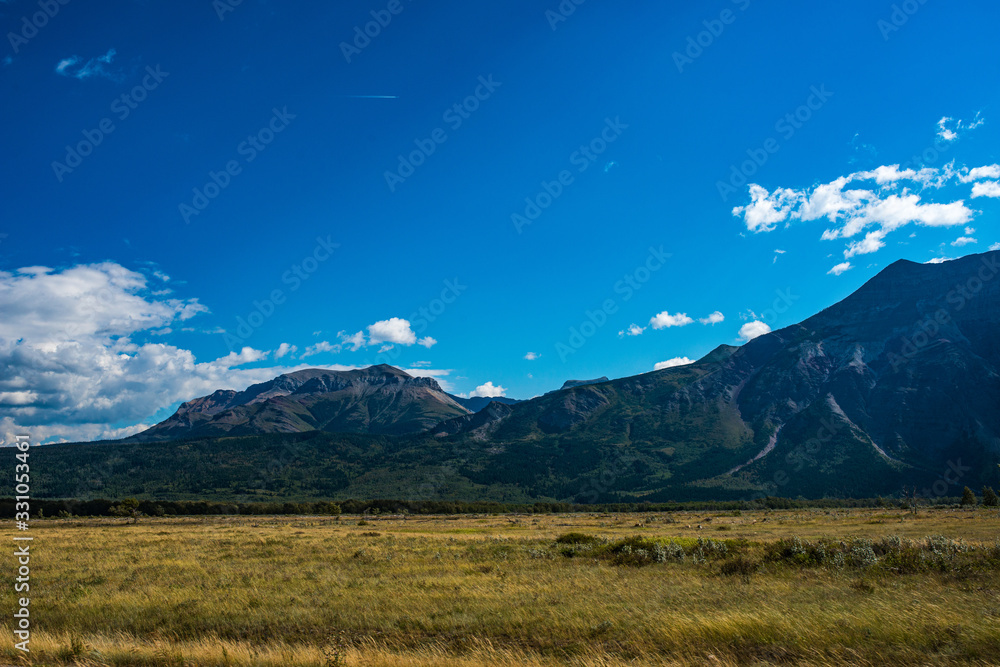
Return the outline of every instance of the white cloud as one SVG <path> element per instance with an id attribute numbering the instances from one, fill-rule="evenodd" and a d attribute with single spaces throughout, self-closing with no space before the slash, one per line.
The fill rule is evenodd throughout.
<path id="1" fill-rule="evenodd" d="M 958 134 L 946 126 L 954 120 L 949 117 L 942 117 L 937 124 L 939 129 L 937 135 L 945 141 L 952 141 L 958 138 Z"/>
<path id="2" fill-rule="evenodd" d="M 952 246 L 959 247 L 971 244 L 975 244 L 978 243 L 977 239 L 965 236 L 961 236 L 951 243 Z"/>
<path id="3" fill-rule="evenodd" d="M 627 329 L 618 332 L 619 337 L 630 336 L 639 336 L 645 331 L 645 327 L 641 327 L 633 322 Z"/>
<path id="4" fill-rule="evenodd" d="M 937 202 L 924 200 L 928 191 L 961 181 L 969 182 L 1000 172 L 1000 166 L 994 165 L 958 170 L 950 163 L 941 168 L 903 169 L 898 165 L 888 165 L 839 177 L 830 182 L 798 190 L 778 188 L 772 194 L 758 184 L 749 184 L 750 204 L 733 208 L 733 214 L 742 218 L 748 230 L 757 233 L 770 232 L 781 222 L 827 220 L 828 226 L 821 236 L 821 240 L 850 239 L 865 233 L 863 240 L 849 241 L 844 252 L 845 260 L 856 255 L 873 253 L 885 246 L 885 237 L 893 231 L 910 224 L 932 227 L 948 227 L 968 224 L 975 212 L 966 206 L 964 200 Z M 1000 186 L 991 181 L 976 181 L 973 186 L 973 196 L 1000 196 Z M 914 187 L 920 190 L 919 194 L 910 190 Z"/>
<path id="5" fill-rule="evenodd" d="M 110 70 L 107 66 L 111 64 L 117 54 L 116 49 L 111 48 L 104 55 L 89 59 L 81 65 L 83 59 L 75 55 L 71 56 L 60 61 L 55 68 L 57 74 L 82 80 L 95 76 L 101 76 L 116 81 L 121 80 L 121 74 Z"/>
<path id="6" fill-rule="evenodd" d="M 685 326 L 691 324 L 694 320 L 685 313 L 678 313 L 672 316 L 668 311 L 663 311 L 650 319 L 649 323 L 653 328 L 658 330 L 664 328 Z"/>
<path id="7" fill-rule="evenodd" d="M 991 245 L 989 248 L 990 251 L 1000 250 L 1000 242 Z"/>
<path id="8" fill-rule="evenodd" d="M 744 324 L 739 331 L 739 337 L 741 340 L 748 341 L 765 334 L 769 333 L 771 329 L 769 325 L 760 321 L 754 321 Z"/>
<path id="9" fill-rule="evenodd" d="M 297 346 L 286 343 L 281 343 L 277 350 L 275 352 L 275 359 L 279 359 L 289 354 L 293 354 L 298 350 Z"/>
<path id="10" fill-rule="evenodd" d="M 704 318 L 700 318 L 699 322 L 704 325 L 712 325 L 723 322 L 725 318 L 723 314 L 719 311 L 715 311 Z"/>
<path id="11" fill-rule="evenodd" d="M 665 361 L 656 363 L 653 370 L 658 370 L 691 364 L 695 362 L 687 357 L 677 357 Z"/>
<path id="12" fill-rule="evenodd" d="M 762 187 L 756 184 L 750 184 L 749 189 L 752 203 L 743 207 L 735 207 L 732 212 L 734 216 L 743 214 L 748 230 L 755 232 L 766 232 L 775 229 L 775 223 L 786 220 L 789 214 L 796 204 L 800 203 L 798 196 L 794 191 L 780 188 L 772 194 Z"/>
<path id="13" fill-rule="evenodd" d="M 367 327 L 369 340 L 368 345 L 374 345 L 384 343 L 398 344 L 408 346 L 416 343 L 416 334 L 412 331 L 409 320 L 396 317 L 390 319 L 376 322 Z"/>
<path id="14" fill-rule="evenodd" d="M 300 358 L 304 359 L 317 354 L 329 352 L 338 353 L 342 350 L 340 344 L 332 344 L 327 341 L 321 341 L 321 342 L 308 346 L 302 354 Z"/>
<path id="15" fill-rule="evenodd" d="M 861 254 L 870 254 L 875 252 L 885 246 L 884 239 L 886 232 L 882 230 L 867 233 L 864 239 L 851 243 L 848 248 L 844 253 L 845 258 L 849 258 Z"/>
<path id="16" fill-rule="evenodd" d="M 499 385 L 495 386 L 489 381 L 484 384 L 476 387 L 474 391 L 470 393 L 470 397 L 488 397 L 492 398 L 505 396 L 507 389 Z"/>
<path id="17" fill-rule="evenodd" d="M 246 345 L 239 353 L 233 352 L 216 360 L 216 362 L 229 367 L 234 367 L 260 361 L 268 357 L 269 352 L 257 350 Z"/>
<path id="18" fill-rule="evenodd" d="M 838 276 L 847 271 L 853 268 L 852 264 L 848 261 L 836 265 L 830 269 L 827 273 Z"/>
<path id="19" fill-rule="evenodd" d="M 981 116 L 981 112 L 977 112 L 976 115 L 972 121 L 956 120 L 946 116 L 941 118 L 937 124 L 938 129 L 937 136 L 946 141 L 954 141 L 959 137 L 958 130 L 973 130 L 983 125 L 986 121 Z M 954 131 L 947 126 L 954 124 Z"/>
<path id="20" fill-rule="evenodd" d="M 537 353 L 533 352 L 529 352 L 525 354 L 524 359 L 527 360 L 532 361 L 538 359 L 541 355 Z"/>
<path id="21" fill-rule="evenodd" d="M 150 342 L 150 333 L 208 311 L 195 299 L 171 299 L 154 296 L 144 275 L 110 262 L 54 270 L 39 266 L 0 274 L 0 368 L 0 434 L 9 439 L 15 432 L 29 432 L 36 441 L 69 440 L 122 437 L 143 429 L 157 410 L 223 388 L 241 389 L 283 373 L 309 366 L 256 368 L 239 367 L 265 359 L 269 353 L 247 347 L 210 361 L 199 362 L 191 351 L 161 342 Z"/>
<path id="22" fill-rule="evenodd" d="M 970 169 L 963 169 L 961 174 L 958 177 L 961 182 L 967 183 L 979 180 L 992 179 L 1000 179 L 1000 165 L 996 164 L 992 164 Z"/>
<path id="23" fill-rule="evenodd" d="M 987 181 L 974 183 L 972 190 L 972 198 L 986 197 L 991 198 L 1000 198 L 1000 182 L 994 181 Z"/>
<path id="24" fill-rule="evenodd" d="M 428 336 L 417 340 L 417 344 L 423 346 L 428 349 L 439 342 L 432 337 Z"/>
<path id="25" fill-rule="evenodd" d="M 342 331 L 337 334 L 342 344 L 345 346 L 350 346 L 352 351 L 356 351 L 367 344 L 364 333 L 361 331 L 349 335 Z"/>
<path id="26" fill-rule="evenodd" d="M 947 262 L 952 260 L 954 258 L 946 257 L 937 257 L 931 259 L 924 263 L 928 264 L 939 264 Z"/>

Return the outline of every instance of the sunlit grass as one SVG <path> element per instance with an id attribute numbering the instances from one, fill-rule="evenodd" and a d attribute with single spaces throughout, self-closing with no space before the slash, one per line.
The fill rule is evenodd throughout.
<path id="1" fill-rule="evenodd" d="M 897 664 L 997 664 L 1000 653 L 1000 571 L 977 560 L 1000 538 L 1000 513 L 941 509 L 910 515 L 897 510 L 852 510 L 713 513 L 443 517 L 366 517 L 367 525 L 357 526 L 358 518 L 235 517 L 143 519 L 137 526 L 111 519 L 49 520 L 33 523 L 32 597 L 33 641 L 28 664 L 297 666 L 302 665 L 494 665 Z M 769 543 L 781 539 L 838 540 L 891 535 L 918 540 L 933 534 L 961 540 L 973 548 L 961 566 L 903 574 L 877 568 L 802 566 L 765 560 Z M 563 556 L 555 538 L 575 531 L 607 541 L 635 535 L 692 547 L 698 538 L 724 540 L 753 559 L 756 567 L 739 577 L 722 574 L 721 560 L 668 562 L 632 568 L 595 555 Z M 13 663 L 19 658 L 5 618 L 0 650 Z M 16 595 L 8 585 L 3 594 L 5 609 L 12 609 Z"/>

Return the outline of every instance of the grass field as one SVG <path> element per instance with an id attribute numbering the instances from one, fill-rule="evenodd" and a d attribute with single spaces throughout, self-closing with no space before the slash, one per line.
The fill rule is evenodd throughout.
<path id="1" fill-rule="evenodd" d="M 434 517 L 240 517 L 143 519 L 135 526 L 122 519 L 55 519 L 34 522 L 31 591 L 32 651 L 27 660 L 14 648 L 9 613 L 4 613 L 0 662 L 42 665 L 300 666 L 579 665 L 859 665 L 1000 664 L 1000 512 L 982 509 L 923 509 L 917 516 L 897 510 L 807 510 L 742 513 L 598 514 Z M 15 593 L 4 585 L 4 609 L 14 609 Z"/>

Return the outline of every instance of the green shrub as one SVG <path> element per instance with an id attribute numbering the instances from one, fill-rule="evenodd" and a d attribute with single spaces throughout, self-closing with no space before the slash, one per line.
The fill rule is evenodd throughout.
<path id="1" fill-rule="evenodd" d="M 600 542 L 600 538 L 587 534 L 576 532 L 571 532 L 562 535 L 556 538 L 556 543 L 573 545 L 580 544 L 594 544 Z"/>

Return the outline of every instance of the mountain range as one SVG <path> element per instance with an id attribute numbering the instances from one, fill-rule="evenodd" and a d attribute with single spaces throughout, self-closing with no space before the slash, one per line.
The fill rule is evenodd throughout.
<path id="1" fill-rule="evenodd" d="M 584 502 L 746 498 L 764 495 L 819 497 L 893 495 L 912 485 L 924 496 L 958 496 L 963 486 L 1000 483 L 1000 251 L 934 264 L 899 261 L 886 268 L 847 298 L 798 324 L 762 335 L 739 347 L 722 345 L 692 364 L 612 380 L 570 381 L 561 389 L 527 401 L 470 400 L 448 395 L 432 378 L 416 378 L 388 365 L 343 372 L 314 369 L 287 374 L 240 392 L 224 390 L 184 403 L 171 418 L 122 443 L 58 446 L 80 465 L 97 466 L 109 459 L 135 461 L 143 451 L 169 470 L 184 438 L 184 448 L 227 463 L 229 474 L 211 473 L 211 485 L 193 473 L 186 479 L 202 493 L 222 497 L 243 491 L 248 473 L 231 462 L 241 458 L 252 469 L 255 449 L 276 442 L 297 442 L 310 453 L 287 464 L 287 477 L 297 484 L 271 490 L 300 497 L 396 497 L 422 495 L 436 498 L 551 499 Z M 137 465 L 131 468 L 132 479 L 143 479 L 141 492 L 181 495 L 195 493 Z M 126 477 L 104 475 L 111 488 L 126 490 Z M 81 493 L 64 484 L 54 495 Z"/>

